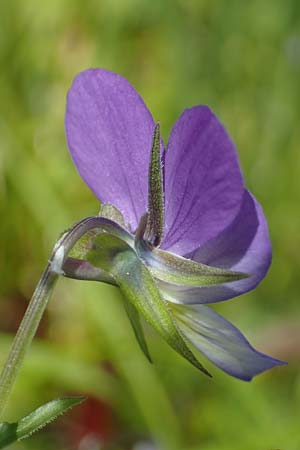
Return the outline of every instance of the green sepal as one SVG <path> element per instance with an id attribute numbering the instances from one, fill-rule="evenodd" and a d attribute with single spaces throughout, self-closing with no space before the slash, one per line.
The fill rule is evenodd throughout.
<path id="1" fill-rule="evenodd" d="M 78 240 L 70 251 L 69 253 L 69 257 L 73 259 L 84 259 L 88 251 L 91 247 L 91 243 L 94 237 L 98 234 L 98 230 L 94 229 L 89 231 L 85 234 Z"/>
<path id="2" fill-rule="evenodd" d="M 118 223 L 106 217 L 97 217 L 98 224 L 97 228 L 91 230 L 86 233 L 78 240 L 69 253 L 69 257 L 76 259 L 85 259 L 86 255 L 92 246 L 93 239 L 99 234 L 105 233 L 109 233 L 113 235 L 118 237 L 126 242 L 131 246 L 134 246 L 134 238 L 132 234 L 126 229 Z M 112 205 L 106 205 L 108 207 Z"/>
<path id="3" fill-rule="evenodd" d="M 249 275 L 244 273 L 223 269 L 202 264 L 154 247 L 149 244 L 143 239 L 136 239 L 135 243 L 135 247 L 139 256 L 144 260 L 153 276 L 162 281 L 179 285 L 192 286 L 204 286 L 225 283 L 247 278 Z"/>
<path id="4" fill-rule="evenodd" d="M 162 239 L 164 224 L 164 203 L 163 180 L 163 175 L 161 157 L 161 147 L 160 126 L 158 122 L 155 127 L 153 138 L 149 168 L 148 183 L 148 220 L 146 232 L 146 239 L 155 246 L 159 245 Z"/>
<path id="5" fill-rule="evenodd" d="M 100 217 L 107 218 L 121 226 L 121 227 L 126 228 L 125 220 L 123 215 L 120 210 L 113 205 L 111 204 L 101 204 L 99 214 Z"/>
<path id="6" fill-rule="evenodd" d="M 0 449 L 18 440 L 21 440 L 30 437 L 32 434 L 41 429 L 71 408 L 83 402 L 85 398 L 83 397 L 68 398 L 65 398 L 53 400 L 41 406 L 26 416 L 15 423 L 7 423 L 5 422 L 0 424 Z"/>
<path id="7" fill-rule="evenodd" d="M 140 347 L 146 357 L 149 361 L 151 363 L 153 362 L 152 361 L 148 348 L 144 333 L 141 322 L 140 317 L 138 312 L 133 304 L 127 301 L 127 299 L 124 299 L 124 307 L 132 326 L 135 336 Z"/>
<path id="8" fill-rule="evenodd" d="M 176 325 L 166 303 L 162 298 L 151 275 L 146 267 L 135 252 L 128 244 L 116 237 L 108 234 L 104 234 L 96 237 L 93 242 L 93 249 L 88 253 L 87 258 L 94 266 L 97 266 L 112 274 L 121 290 L 126 300 L 130 302 L 145 318 L 150 325 L 166 340 L 171 347 L 188 360 L 201 371 L 210 376 L 206 369 L 200 364 L 185 342 Z"/>

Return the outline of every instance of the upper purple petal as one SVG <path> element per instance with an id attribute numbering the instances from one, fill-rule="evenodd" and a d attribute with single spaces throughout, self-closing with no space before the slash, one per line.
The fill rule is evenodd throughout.
<path id="1" fill-rule="evenodd" d="M 165 155 L 165 233 L 162 247 L 180 255 L 184 255 L 198 248 L 203 244 L 223 231 L 232 221 L 239 209 L 243 192 L 243 182 L 234 145 L 223 126 L 207 106 L 198 106 L 190 109 L 185 110 L 172 129 L 167 151 Z"/>
<path id="2" fill-rule="evenodd" d="M 130 84 L 122 77 L 112 72 L 101 69 L 90 69 L 81 73 L 75 78 L 68 94 L 66 116 L 65 120 L 67 140 L 72 157 L 81 176 L 99 199 L 104 203 L 111 203 L 119 209 L 134 230 L 137 226 L 140 217 L 146 210 L 148 185 L 147 178 L 154 123 L 152 116 L 140 96 Z"/>

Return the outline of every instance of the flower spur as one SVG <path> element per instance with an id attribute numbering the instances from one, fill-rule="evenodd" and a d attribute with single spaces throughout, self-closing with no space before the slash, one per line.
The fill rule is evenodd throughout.
<path id="1" fill-rule="evenodd" d="M 251 380 L 253 376 L 283 362 L 256 351 L 236 328 L 206 305 L 226 300 L 253 289 L 265 276 L 271 261 L 271 248 L 266 221 L 262 209 L 252 194 L 245 189 L 234 145 L 223 127 L 207 106 L 198 106 L 185 110 L 173 127 L 166 150 L 158 127 L 140 96 L 124 78 L 107 70 L 89 68 L 76 77 L 68 94 L 65 124 L 67 141 L 73 160 L 82 178 L 101 202 L 98 231 L 89 235 L 64 263 L 63 270 L 67 277 L 102 281 L 119 286 L 124 296 L 124 304 L 141 348 L 150 360 L 149 353 L 139 318 L 141 313 L 146 319 L 172 347 L 202 371 L 208 373 L 195 357 L 186 343 L 188 341 L 217 366 L 232 376 L 245 380 Z"/>

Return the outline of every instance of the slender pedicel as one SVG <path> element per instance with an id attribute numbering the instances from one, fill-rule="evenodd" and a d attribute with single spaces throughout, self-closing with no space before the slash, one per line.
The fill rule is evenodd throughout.
<path id="1" fill-rule="evenodd" d="M 63 235 L 55 245 L 52 254 L 32 297 L 12 344 L 10 351 L 0 376 L 0 417 L 5 408 L 12 390 L 17 375 L 25 355 L 30 345 L 35 334 L 52 292 L 59 275 L 65 275 L 63 268 L 65 262 L 70 251 L 82 236 L 92 229 L 98 229 L 101 231 L 109 231 L 117 236 L 122 236 L 123 239 L 130 241 L 130 234 L 113 222 L 108 219 L 99 217 L 89 217 L 77 223 L 67 231 Z M 103 281 L 107 281 L 107 277 Z"/>

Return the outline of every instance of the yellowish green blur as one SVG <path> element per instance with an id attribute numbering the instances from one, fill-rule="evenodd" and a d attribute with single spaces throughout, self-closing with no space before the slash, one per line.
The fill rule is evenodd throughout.
<path id="1" fill-rule="evenodd" d="M 64 119 L 65 97 L 73 77 L 87 67 L 103 67 L 123 74 L 138 90 L 161 125 L 165 140 L 173 123 L 184 108 L 199 104 L 208 104 L 222 120 L 237 146 L 247 185 L 262 203 L 269 222 L 274 251 L 273 265 L 267 277 L 256 291 L 216 307 L 239 327 L 259 349 L 289 362 L 289 366 L 277 368 L 259 377 L 249 384 L 231 378 L 201 358 L 215 378 L 209 379 L 178 356 L 153 331 L 145 327 L 154 365 L 148 362 L 136 343 L 117 289 L 98 284 L 61 279 L 19 378 L 7 412 L 7 420 L 14 421 L 44 402 L 65 395 L 87 395 L 90 400 L 27 441 L 18 444 L 14 449 L 152 450 L 300 450 L 300 296 L 299 292 L 300 244 L 300 6 L 299 0 L 150 0 L 44 0 L 2 0 L 0 4 L 0 287 L 0 362 L 4 361 L 12 337 L 59 234 L 75 221 L 98 212 L 99 204 L 80 178 L 69 156 L 64 137 Z"/>

